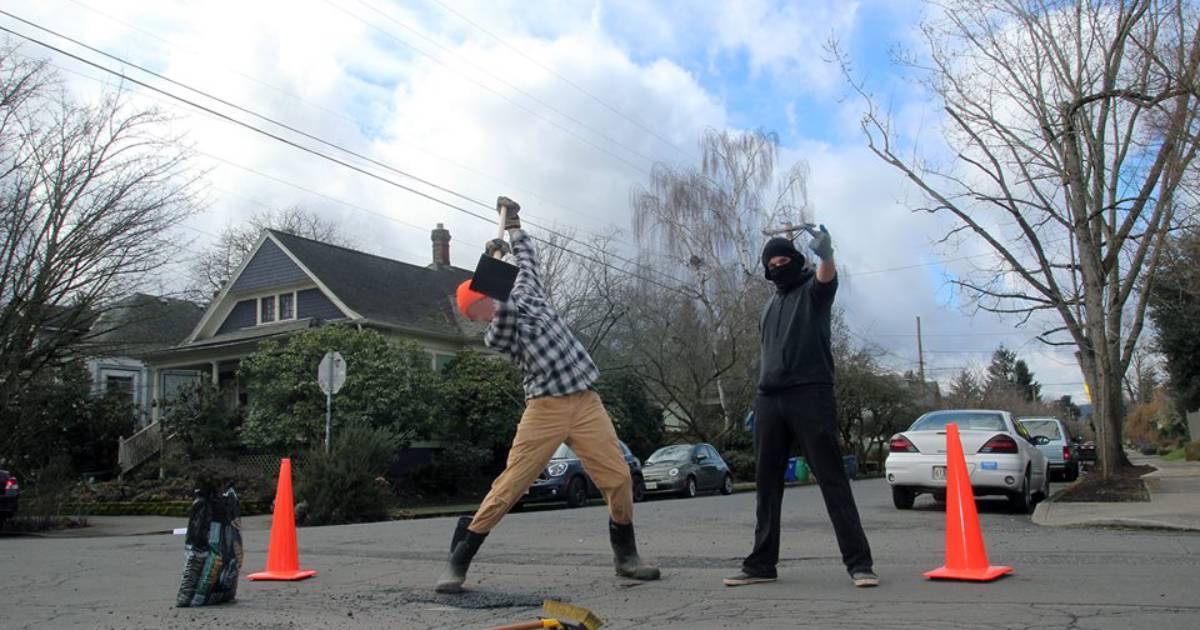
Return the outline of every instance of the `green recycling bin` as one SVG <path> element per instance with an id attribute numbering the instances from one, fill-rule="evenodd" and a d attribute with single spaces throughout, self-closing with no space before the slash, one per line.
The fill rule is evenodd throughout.
<path id="1" fill-rule="evenodd" d="M 790 482 L 798 482 L 802 483 L 807 482 L 809 476 L 809 472 L 806 461 L 803 457 L 789 458 L 785 476 L 785 481 Z"/>

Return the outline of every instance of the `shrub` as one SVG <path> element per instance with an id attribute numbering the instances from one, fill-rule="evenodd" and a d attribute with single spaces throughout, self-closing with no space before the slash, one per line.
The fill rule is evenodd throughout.
<path id="1" fill-rule="evenodd" d="M 468 494 L 481 489 L 490 481 L 490 476 L 485 471 L 492 456 L 492 450 L 464 443 L 455 443 L 435 454 L 431 463 L 414 471 L 398 482 L 403 493 L 407 495 L 411 494 L 419 497 L 434 496 L 452 496 Z"/>
<path id="2" fill-rule="evenodd" d="M 317 367 L 327 351 L 336 350 L 344 356 L 347 366 L 345 385 L 333 400 L 333 434 L 337 434 L 347 420 L 352 419 L 408 437 L 427 435 L 436 413 L 437 381 L 431 366 L 430 355 L 414 342 L 389 338 L 378 332 L 339 325 L 328 325 L 299 332 L 282 341 L 269 340 L 261 343 L 257 352 L 241 362 L 241 376 L 245 379 L 249 400 L 241 438 L 249 447 L 286 454 L 323 444 L 326 413 L 326 397 L 316 380 Z"/>
<path id="3" fill-rule="evenodd" d="M 72 516 L 70 509 L 73 503 L 77 484 L 69 457 L 61 455 L 51 459 L 49 463 L 24 479 L 19 511 L 12 519 L 10 525 L 13 529 L 21 531 L 40 531 L 85 526 L 88 521 L 84 518 Z"/>
<path id="4" fill-rule="evenodd" d="M 1192 441 L 1185 446 L 1185 455 L 1187 461 L 1200 461 L 1200 441 Z"/>
<path id="5" fill-rule="evenodd" d="M 350 422 L 340 428 L 334 438 L 331 452 L 327 453 L 320 448 L 309 451 L 297 468 L 297 488 L 296 499 L 304 504 L 303 510 L 298 510 L 299 521 L 307 525 L 324 525 L 385 520 L 391 496 L 389 487 L 382 478 L 393 455 L 399 447 L 400 439 L 389 429 L 372 427 L 362 422 Z"/>
<path id="6" fill-rule="evenodd" d="M 175 462 L 186 474 L 193 475 L 197 472 L 191 469 L 193 464 L 206 460 L 231 457 L 239 447 L 237 432 L 240 419 L 238 411 L 230 407 L 221 391 L 210 384 L 202 383 L 193 387 L 182 390 L 179 396 L 168 408 L 162 420 L 165 431 L 173 436 L 172 440 L 180 461 Z"/>
<path id="7" fill-rule="evenodd" d="M 735 450 L 724 453 L 723 457 L 733 473 L 735 479 L 741 481 L 752 481 L 755 479 L 756 463 L 753 453 L 747 451 Z"/>

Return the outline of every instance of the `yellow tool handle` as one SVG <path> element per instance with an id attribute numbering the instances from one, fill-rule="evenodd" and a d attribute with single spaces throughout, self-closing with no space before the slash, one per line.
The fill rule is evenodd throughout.
<path id="1" fill-rule="evenodd" d="M 557 619 L 543 619 L 538 621 L 520 623 L 494 627 L 486 630 L 538 630 L 542 629 L 563 630 L 563 625 Z"/>

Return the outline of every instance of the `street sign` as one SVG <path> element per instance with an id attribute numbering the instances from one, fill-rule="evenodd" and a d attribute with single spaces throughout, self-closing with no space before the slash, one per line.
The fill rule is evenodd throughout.
<path id="1" fill-rule="evenodd" d="M 334 394 L 338 393 L 344 384 L 346 377 L 346 363 L 340 352 L 327 352 L 318 366 L 318 383 L 321 389 L 326 395 L 325 451 L 329 453 L 331 446 L 332 408 L 332 398 Z"/>
<path id="2" fill-rule="evenodd" d="M 328 395 L 337 394 L 344 384 L 346 377 L 346 363 L 340 352 L 330 352 L 325 354 L 319 365 L 318 374 L 318 383 L 322 391 Z"/>

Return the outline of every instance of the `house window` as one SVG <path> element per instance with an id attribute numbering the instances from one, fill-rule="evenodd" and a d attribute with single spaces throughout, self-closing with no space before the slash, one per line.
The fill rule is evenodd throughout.
<path id="1" fill-rule="evenodd" d="M 278 296 L 279 308 L 279 320 L 290 320 L 295 318 L 295 293 L 286 293 Z"/>
<path id="2" fill-rule="evenodd" d="M 259 306 L 259 324 L 274 322 L 276 311 L 276 296 L 267 296 L 260 298 Z"/>
<path id="3" fill-rule="evenodd" d="M 296 309 L 296 292 L 292 291 L 258 298 L 258 324 L 266 324 L 280 321 L 295 320 L 297 316 Z"/>
<path id="4" fill-rule="evenodd" d="M 440 372 L 444 370 L 447 364 L 448 364 L 457 356 L 454 354 L 435 352 L 433 355 L 433 369 L 438 372 Z"/>
<path id="5" fill-rule="evenodd" d="M 106 394 L 120 392 L 132 396 L 134 388 L 134 377 L 110 374 L 105 376 L 104 390 Z"/>

